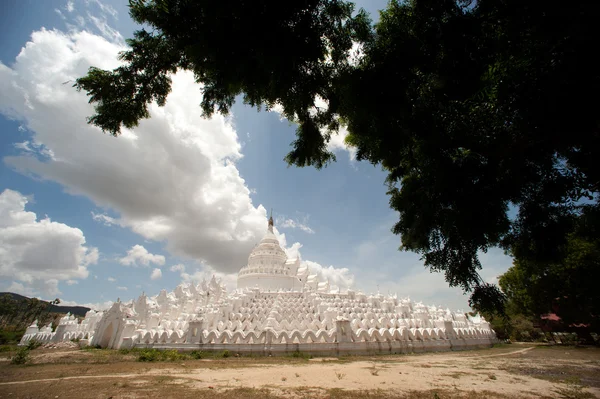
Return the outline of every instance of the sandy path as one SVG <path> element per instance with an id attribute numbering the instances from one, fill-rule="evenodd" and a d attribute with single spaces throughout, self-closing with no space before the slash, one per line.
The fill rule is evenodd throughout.
<path id="1" fill-rule="evenodd" d="M 554 390 L 560 386 L 551 382 L 524 376 L 518 376 L 497 368 L 507 362 L 519 361 L 518 355 L 526 352 L 534 348 L 527 348 L 509 352 L 489 355 L 462 356 L 439 354 L 427 354 L 416 357 L 401 357 L 370 361 L 360 361 L 341 363 L 334 360 L 320 359 L 299 365 L 252 365 L 242 368 L 189 368 L 153 369 L 139 373 L 75 376 L 0 383 L 0 385 L 24 384 L 65 380 L 126 378 L 135 384 L 146 384 L 158 376 L 166 376 L 196 388 L 210 388 L 222 389 L 240 387 L 250 387 L 254 388 L 271 387 L 280 389 L 302 387 L 317 387 L 321 389 L 338 388 L 356 390 L 382 389 L 398 391 L 441 389 L 457 389 L 462 391 L 485 390 L 522 397 L 538 397 L 542 395 L 554 396 Z"/>

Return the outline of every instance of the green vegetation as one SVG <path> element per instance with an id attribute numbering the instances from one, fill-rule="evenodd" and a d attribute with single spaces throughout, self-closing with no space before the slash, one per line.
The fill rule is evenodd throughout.
<path id="1" fill-rule="evenodd" d="M 190 360 L 208 358 L 213 359 L 228 358 L 232 355 L 228 350 L 212 352 L 204 352 L 197 350 L 189 352 L 180 352 L 174 349 L 168 350 L 144 348 L 120 349 L 116 351 L 109 349 L 102 349 L 98 347 L 86 347 L 81 349 L 99 354 L 106 354 L 117 353 L 120 355 L 134 355 L 138 361 L 143 362 L 177 361 L 184 360 Z"/>
<path id="2" fill-rule="evenodd" d="M 579 337 L 575 336 L 575 344 L 579 339 L 593 344 L 595 340 L 591 332 L 600 330 L 600 297 L 595 284 L 600 278 L 600 213 L 596 208 L 585 207 L 583 213 L 573 221 L 573 228 L 566 241 L 560 248 L 555 248 L 554 261 L 536 261 L 526 257 L 516 257 L 512 267 L 499 278 L 499 284 L 507 300 L 504 314 L 497 311 L 482 311 L 485 316 L 491 323 L 500 338 L 508 338 L 518 341 L 529 341 L 554 340 L 552 336 L 545 335 L 541 327 L 561 331 L 573 331 L 572 325 L 578 326 Z M 552 314 L 559 317 L 560 321 L 544 321 L 541 316 Z M 573 338 L 568 334 L 562 334 L 560 342 L 569 343 Z"/>
<path id="3" fill-rule="evenodd" d="M 291 353 L 290 356 L 296 358 L 300 358 L 308 360 L 312 358 L 312 355 L 311 355 L 307 353 L 298 351 L 295 351 Z"/>
<path id="4" fill-rule="evenodd" d="M 20 365 L 22 365 L 30 362 L 31 358 L 30 355 L 30 351 L 31 349 L 27 346 L 21 346 L 16 352 L 16 354 L 11 357 L 11 364 Z"/>
<path id="5" fill-rule="evenodd" d="M 138 356 L 137 360 L 142 362 L 165 361 L 176 361 L 186 359 L 187 357 L 186 355 L 182 354 L 175 350 L 167 350 L 147 349 L 143 349 L 138 352 Z"/>
<path id="6" fill-rule="evenodd" d="M 30 339 L 25 346 L 28 350 L 33 350 L 41 346 L 42 344 L 42 343 L 34 339 Z"/>
<path id="7" fill-rule="evenodd" d="M 11 330 L 0 329 L 0 345 L 15 345 L 20 342 L 25 330 L 21 329 L 16 330 L 7 326 Z"/>
<path id="8" fill-rule="evenodd" d="M 28 298 L 17 294 L 9 293 L 2 293 L 0 296 L 0 345 L 9 344 L 15 344 L 19 342 L 25 332 L 26 328 L 37 319 L 40 326 L 55 321 L 64 314 L 55 312 L 61 307 L 56 306 L 61 302 L 58 298 L 49 302 L 40 300 L 36 298 Z"/>

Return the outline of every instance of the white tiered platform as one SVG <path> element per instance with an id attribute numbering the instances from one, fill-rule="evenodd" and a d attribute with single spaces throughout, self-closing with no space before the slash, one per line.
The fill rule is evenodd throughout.
<path id="1" fill-rule="evenodd" d="M 230 295 L 217 279 L 199 284 L 182 284 L 169 294 L 164 290 L 154 297 L 143 295 L 129 303 L 115 302 L 111 308 L 103 312 L 90 311 L 80 324 L 70 315 L 63 318 L 54 333 L 49 326 L 39 329 L 36 323 L 28 328 L 21 343 L 34 339 L 44 342 L 57 342 L 78 338 L 85 344 L 114 348 L 146 347 L 164 349 L 193 350 L 228 350 L 243 353 L 273 354 L 298 351 L 315 354 L 384 353 L 404 353 L 428 351 L 458 350 L 490 346 L 497 341 L 494 332 L 482 317 L 468 318 L 463 314 L 414 302 L 394 296 L 372 295 L 368 296 L 360 292 L 332 290 L 327 282 L 321 282 L 297 259 L 288 259 L 273 233 L 273 221 L 271 217 L 266 235 L 250 254 L 247 264 L 238 273 L 238 289 Z"/>

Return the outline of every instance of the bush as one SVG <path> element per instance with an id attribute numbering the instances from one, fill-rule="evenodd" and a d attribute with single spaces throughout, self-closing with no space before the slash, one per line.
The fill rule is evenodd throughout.
<path id="1" fill-rule="evenodd" d="M 169 361 L 175 361 L 182 360 L 186 359 L 186 355 L 180 353 L 176 350 L 168 350 L 164 351 L 159 351 L 162 355 L 163 359 L 160 360 Z"/>
<path id="2" fill-rule="evenodd" d="M 159 360 L 160 354 L 159 350 L 153 349 L 144 349 L 146 350 L 141 350 L 138 354 L 138 359 L 136 360 L 143 362 L 151 362 Z"/>
<path id="3" fill-rule="evenodd" d="M 195 350 L 191 352 L 190 351 L 189 356 L 193 359 L 202 359 L 203 354 L 201 353 L 203 352 Z"/>
<path id="4" fill-rule="evenodd" d="M 224 358 L 226 358 L 230 357 L 230 353 L 229 350 L 224 350 L 222 354 L 223 359 Z"/>
<path id="5" fill-rule="evenodd" d="M 21 365 L 27 363 L 31 360 L 30 355 L 30 351 L 27 346 L 22 346 L 24 347 L 19 348 L 15 355 L 11 358 L 11 364 Z"/>
<path id="6" fill-rule="evenodd" d="M 138 361 L 144 362 L 165 361 L 174 361 L 183 360 L 187 358 L 187 356 L 178 352 L 177 350 L 165 350 L 163 351 L 155 349 L 143 349 L 138 352 Z"/>
<path id="7" fill-rule="evenodd" d="M 518 315 L 511 319 L 511 324 L 512 330 L 510 335 L 510 339 L 514 341 L 523 341 L 527 342 L 536 341 L 540 339 L 543 335 L 540 329 L 534 327 L 533 322 L 529 319 L 523 316 Z"/>
<path id="8" fill-rule="evenodd" d="M 312 358 L 312 355 L 298 351 L 296 351 L 292 353 L 291 356 L 295 358 L 300 358 L 307 359 L 307 360 Z"/>
<path id="9" fill-rule="evenodd" d="M 37 348 L 41 346 L 42 344 L 42 343 L 34 339 L 32 339 L 28 341 L 26 345 L 25 345 L 28 350 L 32 350 Z"/>
<path id="10" fill-rule="evenodd" d="M 0 345 L 14 344 L 18 344 L 24 334 L 25 330 L 13 331 L 0 330 Z"/>
<path id="11" fill-rule="evenodd" d="M 16 345 L 0 345 L 0 352 L 9 352 L 16 351 L 20 348 Z"/>

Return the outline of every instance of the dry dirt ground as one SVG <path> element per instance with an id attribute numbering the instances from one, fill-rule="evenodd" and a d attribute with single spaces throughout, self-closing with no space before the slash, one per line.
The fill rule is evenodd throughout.
<path id="1" fill-rule="evenodd" d="M 251 358 L 247 357 L 214 358 L 169 362 L 138 362 L 134 354 L 125 354 L 109 350 L 37 349 L 31 352 L 33 361 L 28 365 L 13 365 L 7 360 L 11 353 L 0 353 L 0 398 L 212 398 L 372 398 L 569 398 L 576 399 L 600 397 L 600 349 L 513 344 L 486 350 L 420 354 L 307 359 L 290 357 Z"/>

